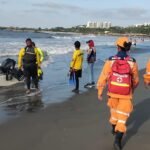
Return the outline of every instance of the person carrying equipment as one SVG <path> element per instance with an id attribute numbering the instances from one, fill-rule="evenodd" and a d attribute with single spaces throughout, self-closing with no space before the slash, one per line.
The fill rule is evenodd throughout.
<path id="1" fill-rule="evenodd" d="M 83 77 L 82 76 L 82 71 L 83 57 L 83 52 L 84 51 L 80 50 L 80 47 L 81 45 L 79 41 L 77 41 L 74 43 L 75 49 L 75 50 L 73 54 L 72 60 L 70 64 L 70 73 L 76 74 L 75 75 L 76 86 L 74 90 L 71 91 L 77 93 L 79 92 L 79 78 Z"/>
<path id="2" fill-rule="evenodd" d="M 88 67 L 89 73 L 88 71 L 89 77 L 89 83 L 87 83 L 84 87 L 86 88 L 92 86 L 96 85 L 95 84 L 94 77 L 94 66 L 96 59 L 96 49 L 94 45 L 94 41 L 92 40 L 90 40 L 86 42 L 88 44 L 89 48 L 87 51 L 87 59 Z"/>
<path id="3" fill-rule="evenodd" d="M 33 47 L 37 49 L 39 54 L 40 60 L 41 65 L 44 59 L 44 54 L 42 50 L 40 48 L 36 47 L 35 43 L 33 41 L 32 43 Z M 38 69 L 38 78 L 39 80 L 43 80 L 43 72 L 40 66 Z"/>
<path id="4" fill-rule="evenodd" d="M 106 61 L 101 73 L 100 77 L 99 77 L 97 85 L 98 93 L 98 97 L 100 101 L 102 100 L 102 96 L 104 88 L 108 82 L 108 92 L 107 94 L 109 98 L 108 99 L 108 105 L 110 109 L 111 116 L 110 118 L 110 122 L 112 126 L 112 132 L 115 136 L 114 147 L 116 150 L 120 150 L 122 149 L 122 145 L 121 143 L 123 136 L 127 129 L 126 124 L 127 121 L 133 109 L 132 98 L 133 100 L 133 93 L 135 89 L 138 85 L 139 81 L 138 71 L 138 67 L 135 59 L 130 57 L 127 53 L 130 49 L 131 45 L 127 37 L 120 37 L 116 42 L 116 44 L 118 52 L 116 56 L 111 57 Z"/>
<path id="5" fill-rule="evenodd" d="M 29 37 L 27 40 L 26 38 L 26 47 L 21 49 L 19 53 L 18 62 L 18 67 L 19 69 L 23 69 L 24 73 L 26 79 L 27 89 L 26 93 L 29 94 L 31 91 L 30 92 L 31 77 L 35 85 L 35 87 L 38 91 L 38 79 L 37 70 L 39 66 L 40 68 L 40 59 L 39 54 L 37 48 L 34 48 L 32 45 L 32 41 Z"/>

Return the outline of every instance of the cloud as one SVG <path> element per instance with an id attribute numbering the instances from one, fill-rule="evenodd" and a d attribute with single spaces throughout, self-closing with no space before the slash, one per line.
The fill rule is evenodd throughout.
<path id="1" fill-rule="evenodd" d="M 31 6 L 36 7 L 43 9 L 44 8 L 45 10 L 45 8 L 49 10 L 54 10 L 58 12 L 61 12 L 65 10 L 66 11 L 71 11 L 69 12 L 77 11 L 81 11 L 82 8 L 78 6 L 68 5 L 70 4 L 64 4 L 52 2 L 48 3 L 34 4 Z"/>
<path id="2" fill-rule="evenodd" d="M 103 9 L 96 10 L 94 9 L 90 9 L 83 7 L 66 4 L 57 3 L 53 2 L 51 2 L 49 3 L 33 4 L 33 7 L 40 9 L 42 11 L 47 13 L 49 11 L 55 13 L 61 13 L 59 14 L 65 13 L 68 15 L 81 15 L 82 17 L 91 18 L 96 19 L 94 18 L 105 19 L 122 19 L 120 20 L 127 19 L 132 20 L 132 19 L 136 20 L 135 19 L 139 20 L 148 19 L 150 16 L 150 11 L 146 9 L 140 8 L 134 8 L 136 7 L 130 8 L 121 8 Z"/>

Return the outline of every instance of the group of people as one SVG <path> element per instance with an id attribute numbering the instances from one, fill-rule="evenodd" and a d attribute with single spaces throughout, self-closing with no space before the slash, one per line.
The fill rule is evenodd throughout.
<path id="1" fill-rule="evenodd" d="M 122 150 L 122 141 L 124 133 L 127 131 L 126 123 L 130 115 L 133 110 L 133 105 L 132 101 L 133 97 L 133 94 L 139 83 L 138 66 L 134 58 L 130 57 L 129 52 L 132 44 L 127 37 L 121 37 L 117 39 L 115 44 L 117 48 L 117 54 L 107 59 L 104 65 L 100 75 L 97 83 L 98 95 L 98 99 L 101 101 L 103 98 L 103 91 L 107 84 L 108 88 L 108 102 L 107 104 L 110 109 L 110 123 L 112 126 L 112 134 L 115 136 L 114 141 L 114 146 L 115 150 Z M 19 53 L 18 64 L 19 69 L 23 69 L 26 79 L 27 89 L 27 93 L 30 93 L 31 77 L 35 85 L 35 87 L 38 91 L 39 86 L 38 85 L 38 68 L 40 68 L 43 60 L 43 53 L 40 49 L 36 47 L 34 43 L 31 39 L 26 39 L 26 47 L 21 49 Z M 77 40 L 74 44 L 75 48 L 70 66 L 70 74 L 73 74 L 75 77 L 75 89 L 73 89 L 73 92 L 78 93 L 79 91 L 79 78 L 82 77 L 83 53 L 84 52 L 80 49 L 81 43 Z M 88 45 L 87 56 L 87 61 L 89 69 L 89 82 L 84 86 L 86 87 L 95 85 L 94 76 L 94 66 L 96 59 L 96 49 L 93 40 L 86 41 Z M 148 61 L 146 69 L 146 73 L 144 76 L 144 82 L 146 87 L 150 85 L 150 61 Z"/>
<path id="2" fill-rule="evenodd" d="M 97 83 L 98 95 L 98 99 L 101 101 L 103 98 L 103 91 L 107 84 L 108 88 L 108 102 L 107 104 L 110 109 L 110 123 L 112 127 L 112 131 L 111 133 L 115 136 L 114 141 L 114 149 L 117 150 L 121 150 L 122 148 L 122 141 L 124 133 L 127 131 L 126 123 L 130 115 L 133 110 L 133 104 L 132 100 L 133 98 L 133 94 L 139 83 L 138 66 L 136 61 L 134 58 L 130 57 L 129 52 L 132 44 L 130 40 L 126 37 L 122 37 L 118 38 L 115 44 L 117 48 L 117 54 L 107 59 L 104 65 L 100 75 Z M 83 53 L 80 49 L 80 42 L 76 41 L 74 45 L 75 45 L 75 50 L 73 56 L 73 57 L 70 68 L 70 72 L 75 72 L 76 84 L 76 88 L 72 91 L 78 92 L 79 86 L 79 79 L 77 78 L 81 77 L 82 71 Z M 86 86 L 94 84 L 93 69 L 94 64 L 96 60 L 96 50 L 94 46 L 94 42 L 91 40 L 87 42 L 89 46 L 87 58 L 88 66 L 89 64 L 90 76 L 90 81 Z M 144 82 L 146 86 L 146 87 L 150 85 L 150 61 L 148 61 L 146 69 L 146 73 L 144 76 Z"/>
<path id="3" fill-rule="evenodd" d="M 83 77 L 82 76 L 82 72 L 83 58 L 83 52 L 80 48 L 81 44 L 79 41 L 74 42 L 75 50 L 73 54 L 72 60 L 70 64 L 70 71 L 69 71 L 71 75 L 75 76 L 75 89 L 72 90 L 73 92 L 78 93 L 79 91 L 79 78 Z M 96 49 L 94 43 L 94 41 L 92 40 L 90 40 L 86 42 L 88 44 L 87 57 L 88 68 L 89 80 L 87 84 L 86 83 L 85 88 L 87 88 L 95 85 L 94 74 L 94 66 L 96 59 Z"/>
<path id="4" fill-rule="evenodd" d="M 27 39 L 26 40 L 26 44 L 25 48 L 22 48 L 19 53 L 18 62 L 18 69 L 23 70 L 25 78 L 26 86 L 27 84 L 27 89 L 26 93 L 29 94 L 30 94 L 31 90 L 31 83 L 33 82 L 34 85 L 37 91 L 39 90 L 39 86 L 38 83 L 40 78 L 41 80 L 43 73 L 41 69 L 41 65 L 43 61 L 44 57 L 43 51 L 40 48 L 36 47 L 35 43 L 29 38 Z"/>

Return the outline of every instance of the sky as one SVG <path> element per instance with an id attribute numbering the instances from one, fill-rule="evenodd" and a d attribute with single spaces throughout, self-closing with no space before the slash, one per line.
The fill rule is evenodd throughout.
<path id="1" fill-rule="evenodd" d="M 59 27 L 69 27 L 86 24 L 89 21 L 99 21 L 101 22 L 108 21 L 112 22 L 112 25 L 125 26 L 144 23 L 145 22 L 150 22 L 150 10 L 149 8 L 150 4 L 150 0 L 123 0 L 125 1 L 119 0 L 0 0 L 0 26 L 7 26 L 30 27 L 40 27 L 44 28 Z"/>

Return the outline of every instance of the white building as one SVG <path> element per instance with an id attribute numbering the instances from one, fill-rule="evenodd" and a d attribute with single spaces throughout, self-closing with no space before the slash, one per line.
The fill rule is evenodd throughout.
<path id="1" fill-rule="evenodd" d="M 111 22 L 92 22 L 90 21 L 88 22 L 86 27 L 89 28 L 107 28 L 107 29 L 111 27 L 112 26 Z"/>
<path id="2" fill-rule="evenodd" d="M 150 23 L 145 23 L 141 24 L 135 24 L 135 27 L 146 26 L 150 26 Z"/>

